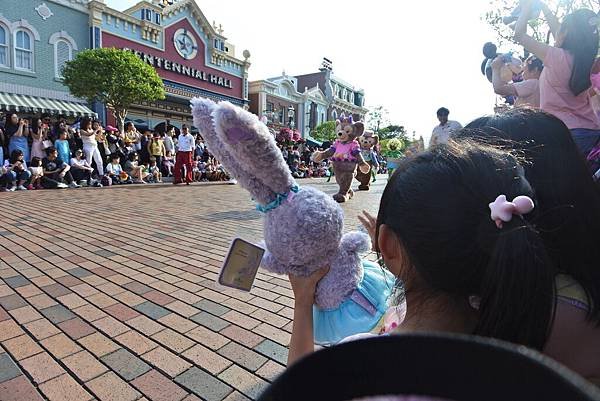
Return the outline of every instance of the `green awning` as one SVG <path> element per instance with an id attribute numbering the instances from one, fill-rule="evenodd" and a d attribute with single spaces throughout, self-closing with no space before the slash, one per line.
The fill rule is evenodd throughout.
<path id="1" fill-rule="evenodd" d="M 97 117 L 97 115 L 84 104 L 68 101 L 30 96 L 6 93 L 0 92 L 0 110 L 14 110 L 18 112 L 23 112 L 27 111 L 43 113 L 58 114 L 69 116 L 84 117 Z"/>

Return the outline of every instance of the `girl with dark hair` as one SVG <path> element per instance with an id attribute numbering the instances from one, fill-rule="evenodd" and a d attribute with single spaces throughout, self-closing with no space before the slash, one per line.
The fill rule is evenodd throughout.
<path id="1" fill-rule="evenodd" d="M 531 17 L 532 0 L 524 0 L 523 9 L 515 28 L 515 39 L 527 50 L 533 53 L 544 62 L 544 69 L 540 77 L 540 103 L 541 109 L 553 114 L 562 120 L 570 130 L 579 149 L 586 157 L 600 138 L 600 124 L 591 104 L 592 87 L 590 77 L 593 65 L 598 53 L 599 38 L 597 14 L 587 9 L 579 9 L 566 16 L 561 25 L 546 5 L 542 6 L 555 40 L 555 47 L 539 42 L 527 34 L 527 25 Z"/>
<path id="2" fill-rule="evenodd" d="M 31 176 L 31 174 L 28 170 L 24 155 L 24 154 L 21 150 L 17 149 L 11 152 L 10 159 L 6 161 L 2 169 L 3 171 L 3 182 L 6 184 L 5 189 L 9 191 L 22 190 L 27 190 L 27 188 L 23 185 L 28 181 Z"/>
<path id="3" fill-rule="evenodd" d="M 18 118 L 17 114 L 13 112 L 9 112 L 6 116 L 5 129 L 5 134 L 8 141 L 8 152 L 10 156 L 14 150 L 20 150 L 23 154 L 25 160 L 29 160 L 29 156 L 30 154 L 28 141 L 29 131 L 29 125 L 27 120 Z"/>
<path id="4" fill-rule="evenodd" d="M 40 118 L 36 118 L 33 122 L 31 133 L 32 140 L 31 151 L 31 159 L 36 158 L 43 159 L 46 155 L 44 150 L 44 146 L 43 142 L 47 140 L 47 127 Z"/>
<path id="5" fill-rule="evenodd" d="M 523 169 L 510 153 L 467 142 L 440 144 L 414 157 L 403 159 L 384 190 L 377 219 L 365 222 L 385 265 L 404 284 L 407 313 L 397 332 L 434 331 L 469 333 L 501 339 L 541 349 L 545 344 L 553 317 L 555 275 L 539 234 L 527 216 L 534 206 L 533 190 L 525 178 Z M 290 363 L 313 350 L 312 315 L 315 287 L 325 271 L 319 271 L 308 278 L 289 276 L 295 296 L 294 322 L 289 357 Z"/>
<path id="6" fill-rule="evenodd" d="M 456 139 L 477 139 L 487 143 L 510 147 L 524 155 L 530 161 L 524 164 L 525 176 L 534 188 L 538 201 L 532 217 L 536 224 L 554 265 L 557 269 L 558 300 L 555 311 L 556 315 L 551 335 L 545 347 L 545 352 L 584 376 L 600 382 L 600 249 L 597 244 L 596 233 L 600 232 L 600 190 L 590 177 L 585 163 L 564 123 L 554 116 L 541 111 L 523 109 L 510 111 L 500 115 L 479 118 L 468 125 L 466 130 L 458 134 Z"/>
<path id="7" fill-rule="evenodd" d="M 104 176 L 104 165 L 103 158 L 98 146 L 97 138 L 103 135 L 103 129 L 100 123 L 92 120 L 88 118 L 84 118 L 81 123 L 81 127 L 80 131 L 83 144 L 83 150 L 88 166 L 92 166 L 92 159 L 94 160 L 99 177 Z"/>

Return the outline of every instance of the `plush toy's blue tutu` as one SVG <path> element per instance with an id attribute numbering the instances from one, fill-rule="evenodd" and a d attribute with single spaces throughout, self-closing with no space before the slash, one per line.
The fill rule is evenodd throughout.
<path id="1" fill-rule="evenodd" d="M 322 310 L 313 305 L 313 319 L 315 344 L 328 345 L 337 343 L 347 337 L 360 333 L 370 332 L 379 324 L 388 308 L 388 299 L 393 291 L 396 278 L 388 271 L 369 261 L 363 261 L 364 275 L 363 279 L 353 294 L 336 309 Z"/>

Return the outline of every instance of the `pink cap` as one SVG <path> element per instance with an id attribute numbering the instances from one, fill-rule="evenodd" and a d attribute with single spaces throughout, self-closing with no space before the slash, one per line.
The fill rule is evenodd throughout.
<path id="1" fill-rule="evenodd" d="M 111 125 L 107 125 L 105 129 L 107 131 L 116 132 L 119 130 Z"/>

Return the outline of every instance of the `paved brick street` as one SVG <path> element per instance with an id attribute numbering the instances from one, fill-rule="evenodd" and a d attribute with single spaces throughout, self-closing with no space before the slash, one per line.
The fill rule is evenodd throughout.
<path id="1" fill-rule="evenodd" d="M 257 240 L 261 239 L 261 218 L 246 192 L 233 185 L 153 186 L 148 185 L 95 189 L 35 191 L 0 194 L 0 345 L 0 400 L 159 400 L 188 401 L 200 399 L 210 401 L 255 399 L 274 377 L 284 369 L 291 329 L 293 295 L 287 278 L 259 272 L 252 293 L 217 288 L 215 280 L 231 239 L 236 236 Z M 358 224 L 356 216 L 363 207 L 375 213 L 386 180 L 381 176 L 369 193 L 359 192 L 351 202 L 345 205 L 347 230 L 355 229 Z M 313 185 L 333 194 L 337 186 L 319 180 L 300 182 Z"/>

